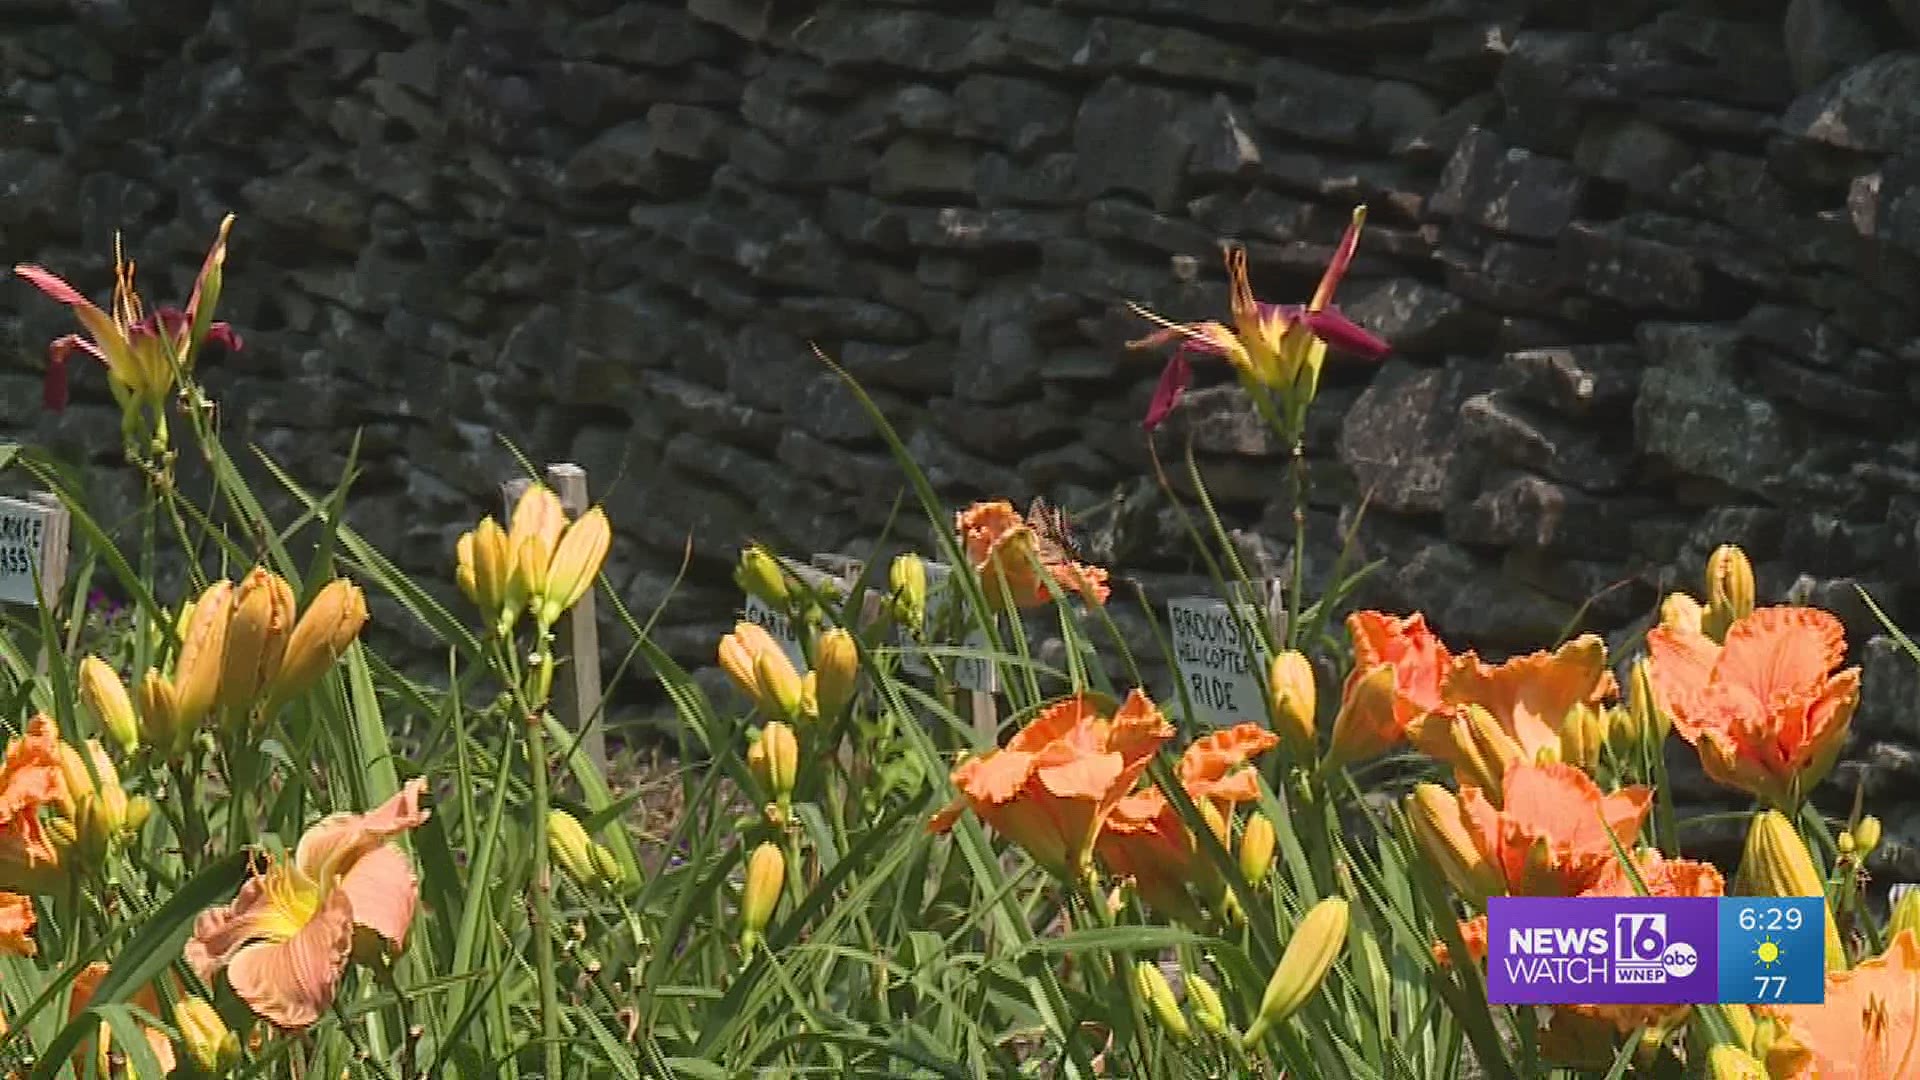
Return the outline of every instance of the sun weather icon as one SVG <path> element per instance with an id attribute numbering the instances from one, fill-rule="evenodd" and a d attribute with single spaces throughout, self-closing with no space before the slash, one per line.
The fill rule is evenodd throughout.
<path id="1" fill-rule="evenodd" d="M 1773 968 L 1784 960 L 1784 953 L 1781 945 L 1768 936 L 1755 945 L 1754 957 L 1758 964 L 1765 968 Z"/>

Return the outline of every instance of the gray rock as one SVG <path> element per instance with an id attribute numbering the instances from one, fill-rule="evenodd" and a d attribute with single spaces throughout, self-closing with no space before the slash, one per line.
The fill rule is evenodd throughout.
<path id="1" fill-rule="evenodd" d="M 1037 388 L 1043 352 L 1027 315 L 1031 302 L 1031 291 L 1016 287 L 1000 287 L 970 299 L 963 314 L 960 335 L 960 363 L 953 369 L 953 393 L 963 400 L 990 403 L 1011 401 Z"/>
<path id="2" fill-rule="evenodd" d="M 1788 466 L 1799 440 L 1794 427 L 1770 401 L 1743 388 L 1737 380 L 1738 333 L 1723 327 L 1694 324 L 1644 324 L 1637 335 L 1648 360 L 1635 410 L 1635 444 L 1639 452 L 1663 459 L 1673 468 L 1745 491 L 1760 492 Z"/>
<path id="3" fill-rule="evenodd" d="M 1445 517 L 1448 538 L 1461 544 L 1503 548 L 1517 547 L 1593 560 L 1620 558 L 1630 553 L 1626 526 L 1651 508 L 1646 500 L 1600 498 L 1573 487 L 1520 471 L 1502 470 L 1485 479 L 1470 499 L 1449 504 Z"/>
<path id="4" fill-rule="evenodd" d="M 1684 248 L 1634 235 L 1622 224 L 1595 225 L 1574 222 L 1559 235 L 1559 254 L 1564 272 L 1590 292 L 1636 309 L 1662 309 L 1679 313 L 1699 310 L 1706 298 L 1707 284 L 1693 253 Z"/>
<path id="5" fill-rule="evenodd" d="M 1398 513 L 1438 513 L 1444 509 L 1448 473 L 1461 447 L 1459 410 L 1471 396 L 1486 389 L 1490 376 L 1461 361 L 1439 369 L 1417 367 L 1397 359 L 1387 361 L 1346 416 L 1339 444 L 1339 459 L 1353 472 L 1362 492 L 1375 507 Z"/>
<path id="6" fill-rule="evenodd" d="M 871 175 L 871 191 L 886 198 L 929 199 L 964 198 L 971 193 L 976 164 L 975 152 L 965 144 L 930 140 L 917 136 L 905 136 L 892 142 L 880 156 Z"/>
<path id="7" fill-rule="evenodd" d="M 1782 133 L 1843 149 L 1879 153 L 1895 152 L 1910 144 L 1920 131 L 1920 53 L 1889 51 L 1835 77 L 1796 100 L 1782 119 Z"/>
<path id="8" fill-rule="evenodd" d="M 1091 199 L 1114 191 L 1136 194 L 1161 211 L 1170 211 L 1182 202 L 1188 161 L 1196 136 L 1182 120 L 1196 104 L 1192 97 L 1172 91 L 1109 79 L 1085 99 L 1076 118 L 1073 142 L 1082 194 Z M 1156 137 L 1144 143 L 1137 134 L 1142 131 L 1156 131 Z"/>
<path id="9" fill-rule="evenodd" d="M 1575 417 L 1621 410 L 1631 405 L 1639 389 L 1641 356 L 1632 346 L 1569 346 L 1518 351 L 1505 355 L 1502 366 L 1516 379 L 1512 387 L 1517 394 Z"/>
<path id="10" fill-rule="evenodd" d="M 1468 348 L 1483 335 L 1486 321 L 1463 300 L 1443 289 L 1413 278 L 1398 278 L 1383 282 L 1354 284 L 1342 301 L 1343 312 L 1355 322 L 1390 343 L 1397 352 L 1436 352 L 1455 347 Z"/>
<path id="11" fill-rule="evenodd" d="M 973 19 L 915 10 L 884 10 L 880 12 L 830 6 L 816 12 L 792 32 L 793 45 L 829 68 L 886 67 L 933 74 L 953 73 L 991 64 L 1004 56 L 1007 49 L 1007 29 L 996 23 L 982 23 Z"/>
<path id="12" fill-rule="evenodd" d="M 1880 50 L 1873 28 L 1842 0 L 1790 0 L 1786 10 L 1783 35 L 1789 67 L 1796 87 L 1803 91 L 1810 90 L 1832 76 L 1870 57 Z"/>
<path id="13" fill-rule="evenodd" d="M 963 137 L 996 143 L 1021 158 L 1046 149 L 1064 147 L 1071 133 L 1077 104 L 1072 97 L 1044 81 L 1000 75 L 975 74 L 963 79 L 954 90 L 955 133 Z"/>
<path id="14" fill-rule="evenodd" d="M 1601 492 L 1616 491 L 1625 486 L 1631 474 L 1632 450 L 1623 432 L 1605 429 L 1588 432 L 1555 415 L 1530 408 L 1511 391 L 1496 390 L 1469 398 L 1459 409 L 1461 429 L 1467 440 L 1504 460 L 1544 474 L 1587 491 Z"/>
<path id="15" fill-rule="evenodd" d="M 1577 214 L 1585 191 L 1585 180 L 1565 162 L 1503 146 L 1497 136 L 1483 129 L 1476 129 L 1463 139 L 1441 178 L 1439 187 L 1428 201 L 1428 211 L 1440 217 L 1453 217 L 1510 235 L 1539 239 L 1554 239 Z"/>

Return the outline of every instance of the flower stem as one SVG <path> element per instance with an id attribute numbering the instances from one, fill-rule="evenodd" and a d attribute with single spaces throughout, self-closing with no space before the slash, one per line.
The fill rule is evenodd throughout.
<path id="1" fill-rule="evenodd" d="M 541 1003 L 541 1026 L 545 1060 L 545 1076 L 550 1080 L 558 1080 L 562 1075 L 562 1055 L 560 1039 L 557 976 L 554 965 L 552 936 L 553 920 L 551 876 L 547 831 L 550 791 L 543 715 L 537 710 L 528 710 L 525 729 L 533 793 L 532 836 L 534 871 L 531 886 L 532 932 Z"/>

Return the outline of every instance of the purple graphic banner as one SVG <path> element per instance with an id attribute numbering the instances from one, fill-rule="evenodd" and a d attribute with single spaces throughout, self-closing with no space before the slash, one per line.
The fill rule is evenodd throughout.
<path id="1" fill-rule="evenodd" d="M 1719 899 L 1632 897 L 1573 898 L 1494 897 L 1488 907 L 1488 999 L 1491 1004 L 1670 1005 L 1714 1003 L 1719 1000 Z"/>

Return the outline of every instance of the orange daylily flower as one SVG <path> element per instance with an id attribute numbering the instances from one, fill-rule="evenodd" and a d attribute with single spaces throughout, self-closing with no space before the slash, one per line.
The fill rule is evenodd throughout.
<path id="1" fill-rule="evenodd" d="M 84 1039 L 72 1058 L 76 1075 L 87 1076 L 86 1063 L 91 1058 L 98 1063 L 97 1075 L 103 1077 L 115 1075 L 109 1064 L 113 1051 L 110 1025 L 103 1021 L 98 1026 L 97 1036 Z M 106 962 L 93 962 L 74 977 L 69 1009 L 69 1024 L 87 1008 L 111 969 Z M 164 1073 L 171 1074 L 176 1070 L 177 1061 L 172 1042 L 164 1032 L 143 1024 L 140 1029 Z M 149 984 L 134 991 L 131 1004 L 157 1018 L 164 1016 L 153 985 Z"/>
<path id="2" fill-rule="evenodd" d="M 1731 626 L 1722 646 L 1698 630 L 1660 626 L 1648 632 L 1653 682 L 1659 707 L 1672 718 L 1674 728 L 1698 750 L 1706 774 L 1720 783 L 1752 794 L 1789 811 L 1833 768 L 1859 697 L 1860 668 L 1835 672 L 1847 653 L 1843 627 L 1835 616 L 1814 608 L 1781 606 L 1757 609 Z"/>
<path id="3" fill-rule="evenodd" d="M 1920 938 L 1910 929 L 1897 933 L 1882 955 L 1847 970 L 1827 974 L 1825 1002 L 1820 1005 L 1769 1006 L 1758 1010 L 1785 1024 L 1785 1029 L 1766 1056 L 1770 1074 L 1778 1080 L 1905 1080 L 1920 1075 Z"/>
<path id="4" fill-rule="evenodd" d="M 1489 919 L 1485 914 L 1459 921 L 1457 929 L 1470 961 L 1477 964 L 1484 963 L 1489 951 L 1488 933 L 1489 929 Z M 1449 946 L 1444 942 L 1436 941 L 1432 947 L 1432 953 L 1437 964 L 1443 967 L 1450 967 L 1453 962 Z"/>
<path id="5" fill-rule="evenodd" d="M 201 913 L 184 955 L 201 979 L 210 985 L 223 968 L 233 989 L 257 1014 L 283 1029 L 302 1029 L 315 1022 L 332 1001 L 353 949 L 357 930 L 363 928 L 398 951 L 403 945 L 418 902 L 418 883 L 407 855 L 391 839 L 424 823 L 431 815 L 419 805 L 427 783 L 415 778 L 384 805 L 366 814 L 338 813 L 322 819 L 305 831 L 291 860 L 275 862 L 245 883 L 233 903 Z"/>
<path id="6" fill-rule="evenodd" d="M 1135 688 L 1111 719 L 1101 716 L 1091 698 L 1080 694 L 1053 704 L 1001 748 L 962 762 L 951 775 L 962 796 L 930 821 L 931 830 L 944 833 L 969 806 L 986 824 L 1009 838 L 1049 871 L 1070 880 L 1086 865 L 1099 830 L 1116 805 L 1131 791 L 1158 750 L 1175 732 L 1148 696 Z"/>
<path id="7" fill-rule="evenodd" d="M 1601 703 L 1618 692 L 1617 683 L 1608 667 L 1605 642 L 1597 635 L 1586 634 L 1551 652 L 1539 651 L 1490 666 L 1471 652 L 1453 660 L 1442 685 L 1442 697 L 1448 704 L 1476 704 L 1486 709 L 1518 744 L 1524 761 L 1536 761 L 1541 750 L 1559 747 L 1561 727 L 1568 712 L 1577 705 Z M 1445 757 L 1422 745 L 1424 751 L 1445 761 Z M 1421 742 L 1418 724 L 1410 734 Z"/>
<path id="8" fill-rule="evenodd" d="M 0 892 L 0 953 L 32 958 L 37 952 L 37 945 L 31 935 L 36 923 L 36 917 L 30 898 L 11 892 Z"/>
<path id="9" fill-rule="evenodd" d="M 1150 907 L 1170 917 L 1197 925 L 1203 917 L 1187 888 L 1197 885 L 1203 893 L 1218 891 L 1217 869 L 1199 852 L 1196 840 L 1171 802 L 1157 787 L 1149 787 L 1119 801 L 1098 834 L 1095 851 L 1112 873 L 1133 879 L 1135 889 Z M 1234 804 L 1258 799 L 1258 777 L 1243 765 L 1278 744 L 1277 736 L 1256 724 L 1246 723 L 1198 739 L 1184 753 L 1177 771 L 1183 787 L 1196 805 L 1211 805 L 1223 824 L 1229 821 Z"/>
<path id="10" fill-rule="evenodd" d="M 1498 809 L 1477 786 L 1465 785 L 1460 796 L 1462 819 L 1480 851 L 1505 882 L 1509 894 L 1528 896 L 1577 896 L 1596 884 L 1615 857 L 1608 829 L 1623 847 L 1630 849 L 1650 810 L 1653 791 L 1645 787 L 1628 787 L 1606 796 L 1584 772 L 1563 763 L 1536 765 L 1522 762 L 1510 767 L 1503 779 L 1504 807 Z"/>
<path id="11" fill-rule="evenodd" d="M 1040 535 L 1009 501 L 979 502 L 955 515 L 960 544 L 973 570 L 980 578 L 988 604 L 999 606 L 1009 594 L 1016 608 L 1044 607 L 1052 603 L 1053 595 L 1039 573 L 1044 571 L 1064 594 L 1078 594 L 1091 604 L 1104 604 L 1110 595 L 1107 570 L 1078 562 L 1059 544 Z"/>
<path id="12" fill-rule="evenodd" d="M 53 893 L 66 885 L 58 854 L 39 816 L 42 806 L 58 806 L 68 800 L 61 759 L 61 744 L 57 727 L 51 719 L 40 714 L 29 721 L 25 735 L 10 740 L 0 767 L 0 889 L 29 894 Z"/>
<path id="13" fill-rule="evenodd" d="M 1354 667 L 1342 691 L 1346 702 L 1338 719 L 1332 739 L 1332 755 L 1341 761 L 1359 761 L 1389 751 L 1405 737 L 1409 723 L 1444 704 L 1443 683 L 1454 660 L 1448 648 L 1428 626 L 1422 613 L 1399 617 L 1376 611 L 1362 611 L 1349 614 L 1346 625 L 1354 646 Z M 1370 673 L 1383 665 L 1393 669 L 1392 694 L 1355 696 L 1355 691 Z"/>

